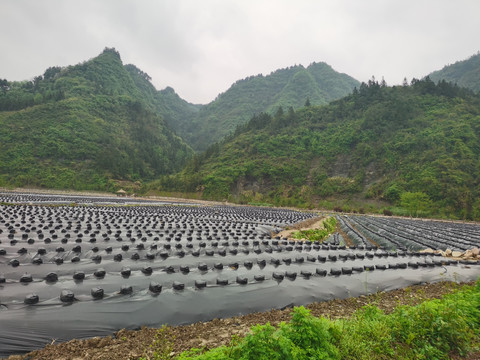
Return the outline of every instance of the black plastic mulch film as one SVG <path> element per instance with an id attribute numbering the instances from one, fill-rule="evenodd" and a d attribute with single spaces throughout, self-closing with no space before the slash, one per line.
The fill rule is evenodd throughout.
<path id="1" fill-rule="evenodd" d="M 447 223 L 363 216 L 337 216 L 343 232 L 357 245 L 347 247 L 341 234 L 334 234 L 325 242 L 300 243 L 276 237 L 275 233 L 284 227 L 310 218 L 317 214 L 280 209 L 245 207 L 184 205 L 163 202 L 141 201 L 137 199 L 7 193 L 0 193 L 0 202 L 19 204 L 0 206 L 0 356 L 31 351 L 54 341 L 110 335 L 121 328 L 135 329 L 144 326 L 159 327 L 164 324 L 178 325 L 272 309 L 401 288 L 414 284 L 444 280 L 461 281 L 475 280 L 480 274 L 480 266 L 475 262 L 450 260 L 434 254 L 421 253 L 416 250 L 428 247 L 461 251 L 480 246 L 480 225 Z M 373 246 L 371 240 L 381 248 Z"/>

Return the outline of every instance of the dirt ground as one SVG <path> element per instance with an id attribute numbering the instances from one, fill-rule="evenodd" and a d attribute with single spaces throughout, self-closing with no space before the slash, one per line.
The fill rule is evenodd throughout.
<path id="1" fill-rule="evenodd" d="M 244 336 L 254 324 L 269 324 L 276 325 L 283 321 L 289 321 L 292 309 L 288 308 L 283 310 L 273 310 L 266 312 L 256 313 L 224 319 L 215 319 L 211 321 L 160 329 L 144 328 L 137 330 L 121 330 L 108 337 L 99 337 L 83 340 L 73 340 L 63 343 L 53 343 L 40 350 L 34 351 L 27 354 L 10 356 L 7 360 L 18 360 L 49 359 L 62 360 L 73 359 L 77 360 L 84 359 L 136 359 L 151 356 L 154 350 L 161 351 L 173 357 L 185 350 L 193 348 L 204 348 L 208 349 L 229 343 L 233 336 Z M 403 289 L 346 299 L 315 303 L 306 306 L 313 315 L 326 317 L 331 319 L 344 318 L 351 316 L 356 310 L 367 304 L 375 304 L 389 314 L 397 305 L 415 305 L 427 299 L 439 298 L 464 285 L 446 282 L 432 284 L 416 285 Z M 480 359 L 480 353 L 476 353 L 467 358 L 469 360 Z"/>

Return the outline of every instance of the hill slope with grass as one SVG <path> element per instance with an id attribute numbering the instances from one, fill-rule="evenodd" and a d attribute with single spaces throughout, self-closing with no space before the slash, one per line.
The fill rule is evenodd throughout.
<path id="1" fill-rule="evenodd" d="M 480 219 L 479 185 L 480 172 L 480 98 L 470 91 L 442 82 L 438 84 L 427 79 L 420 81 L 414 80 L 410 86 L 385 87 L 372 80 L 350 95 L 325 106 L 308 106 L 296 110 L 278 111 L 273 115 L 263 113 L 256 116 L 223 141 L 210 147 L 205 153 L 196 156 L 181 173 L 161 178 L 150 186 L 157 191 L 175 191 L 211 199 L 312 207 L 321 205 L 332 208 L 337 204 L 378 202 L 383 206 L 408 208 L 412 206 L 438 215 L 472 219 Z"/>
<path id="2" fill-rule="evenodd" d="M 0 186 L 13 186 L 80 189 L 113 190 L 115 186 L 114 180 L 132 181 L 148 180 L 180 170 L 192 153 L 191 148 L 168 127 L 158 110 L 162 100 L 157 99 L 157 92 L 149 82 L 149 76 L 133 66 L 124 66 L 118 53 L 113 49 L 106 48 L 102 54 L 86 62 L 65 68 L 51 67 L 41 76 L 35 77 L 33 81 L 13 82 L 2 80 L 0 96 Z"/>

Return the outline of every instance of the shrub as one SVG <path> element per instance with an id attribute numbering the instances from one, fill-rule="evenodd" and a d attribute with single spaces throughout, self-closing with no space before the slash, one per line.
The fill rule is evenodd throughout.
<path id="1" fill-rule="evenodd" d="M 334 344 L 337 331 L 334 325 L 328 320 L 324 318 L 317 318 L 311 315 L 309 310 L 302 307 L 298 307 L 293 310 L 292 320 L 288 325 L 284 325 L 280 328 L 283 333 L 293 344 L 293 359 L 340 359 L 338 350 Z"/>
<path id="2" fill-rule="evenodd" d="M 305 307 L 298 307 L 293 309 L 292 320 L 289 324 L 282 323 L 278 329 L 269 324 L 253 326 L 251 333 L 246 336 L 240 343 L 229 347 L 224 346 L 214 349 L 203 354 L 198 354 L 202 350 L 195 349 L 180 355 L 179 360 L 195 359 L 200 360 L 234 359 L 269 360 L 301 360 L 305 359 L 328 360 L 340 359 L 338 350 L 335 345 L 335 336 L 338 332 L 333 323 L 326 319 L 313 317 Z"/>
<path id="3" fill-rule="evenodd" d="M 393 212 L 387 209 L 383 209 L 383 215 L 388 216 L 392 216 L 393 214 Z"/>

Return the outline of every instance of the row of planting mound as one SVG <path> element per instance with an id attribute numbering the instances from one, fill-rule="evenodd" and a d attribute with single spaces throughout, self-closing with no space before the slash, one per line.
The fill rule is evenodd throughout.
<path id="1" fill-rule="evenodd" d="M 267 208 L 160 204 L 146 201 L 136 204 L 133 199 L 76 198 L 72 207 L 72 197 L 4 194 L 0 197 L 0 242 L 0 356 L 23 352 L 42 347 L 49 342 L 111 334 L 122 328 L 184 324 L 272 309 L 399 288 L 418 283 L 444 280 L 467 281 L 475 279 L 480 275 L 480 267 L 476 261 L 443 257 L 436 249 L 462 251 L 479 245 L 480 227 L 474 225 L 434 223 L 374 218 L 366 216 L 338 218 L 339 233 L 334 233 L 323 242 L 300 242 L 275 235 L 284 228 L 317 216 L 313 213 Z M 434 250 L 430 252 L 420 252 L 427 247 Z"/>

